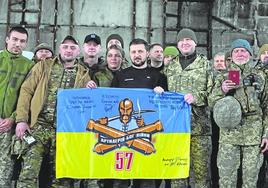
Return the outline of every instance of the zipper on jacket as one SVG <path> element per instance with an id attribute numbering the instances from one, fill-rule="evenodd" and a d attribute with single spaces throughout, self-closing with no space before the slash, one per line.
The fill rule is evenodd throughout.
<path id="1" fill-rule="evenodd" d="M 3 117 L 5 102 L 6 97 L 5 97 L 7 92 L 8 86 L 9 88 L 10 80 L 13 70 L 13 63 L 14 65 L 13 60 L 11 57 L 8 59 L 12 60 L 10 61 L 11 63 L 11 69 L 9 74 L 8 75 L 8 82 L 7 82 L 4 94 L 3 103 L 2 107 L 2 111 L 1 118 L 5 119 L 6 118 L 8 117 Z"/>

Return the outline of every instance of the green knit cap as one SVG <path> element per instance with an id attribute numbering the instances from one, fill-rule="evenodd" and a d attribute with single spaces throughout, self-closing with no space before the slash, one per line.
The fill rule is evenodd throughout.
<path id="1" fill-rule="evenodd" d="M 167 46 L 164 50 L 163 54 L 164 56 L 164 57 L 169 55 L 178 56 L 179 54 L 179 52 L 177 48 L 173 46 Z"/>
<path id="2" fill-rule="evenodd" d="M 260 58 L 261 55 L 266 51 L 268 51 L 268 44 L 263 44 L 259 50 L 258 57 Z"/>
<path id="3" fill-rule="evenodd" d="M 192 39 L 197 45 L 197 39 L 195 34 L 193 30 L 186 28 L 183 29 L 179 31 L 181 32 L 179 32 L 177 37 L 177 41 L 179 41 L 185 38 L 189 38 Z"/>

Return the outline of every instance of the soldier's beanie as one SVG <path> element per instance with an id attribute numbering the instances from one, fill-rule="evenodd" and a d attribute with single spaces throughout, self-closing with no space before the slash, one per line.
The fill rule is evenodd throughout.
<path id="1" fill-rule="evenodd" d="M 53 56 L 54 54 L 52 48 L 46 43 L 41 43 L 35 47 L 34 50 L 34 55 L 36 55 L 37 51 L 43 49 L 49 50 L 52 54 Z"/>
<path id="2" fill-rule="evenodd" d="M 232 51 L 236 48 L 244 48 L 250 53 L 251 57 L 253 53 L 250 45 L 248 41 L 244 39 L 237 39 L 233 41 L 231 45 L 231 53 L 232 55 Z"/>
<path id="3" fill-rule="evenodd" d="M 258 57 L 259 59 L 261 55 L 266 51 L 268 51 L 268 44 L 263 44 L 259 50 Z"/>
<path id="4" fill-rule="evenodd" d="M 195 34 L 193 30 L 186 28 L 183 29 L 179 31 L 181 32 L 179 32 L 177 37 L 177 41 L 179 41 L 185 38 L 191 38 L 197 45 L 197 39 Z"/>
<path id="5" fill-rule="evenodd" d="M 164 49 L 163 53 L 164 57 L 169 55 L 178 56 L 179 54 L 179 52 L 177 48 L 173 46 L 168 46 Z"/>
<path id="6" fill-rule="evenodd" d="M 110 40 L 114 39 L 118 40 L 121 44 L 122 48 L 124 48 L 124 42 L 121 36 L 117 34 L 111 34 L 111 36 L 110 34 L 106 40 L 106 49 L 107 47 L 107 46 Z"/>

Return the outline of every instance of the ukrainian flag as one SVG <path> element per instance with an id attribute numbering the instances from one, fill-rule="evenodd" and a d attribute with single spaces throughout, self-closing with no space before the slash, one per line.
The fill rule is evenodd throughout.
<path id="1" fill-rule="evenodd" d="M 87 178 L 102 179 L 106 178 L 127 179 L 162 179 L 185 178 L 189 177 L 190 151 L 190 106 L 184 102 L 183 95 L 176 93 L 166 92 L 160 95 L 148 89 L 96 88 L 98 89 L 77 89 L 59 90 L 57 98 L 57 123 L 56 146 L 56 177 L 61 178 L 65 177 L 82 179 Z M 120 102 L 126 100 L 132 104 L 130 119 L 127 123 L 123 123 L 122 110 L 120 113 Z M 142 126 L 137 122 L 141 122 Z"/>

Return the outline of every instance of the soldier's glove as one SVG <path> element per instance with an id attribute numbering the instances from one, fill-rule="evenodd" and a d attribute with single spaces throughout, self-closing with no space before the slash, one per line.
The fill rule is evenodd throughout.
<path id="1" fill-rule="evenodd" d="M 103 125 L 107 125 L 108 123 L 108 118 L 106 117 L 102 118 L 101 117 L 98 121 L 98 123 L 102 124 Z"/>
<path id="2" fill-rule="evenodd" d="M 144 120 L 142 117 L 137 117 L 136 120 L 136 122 L 139 127 L 143 127 L 145 125 Z"/>

